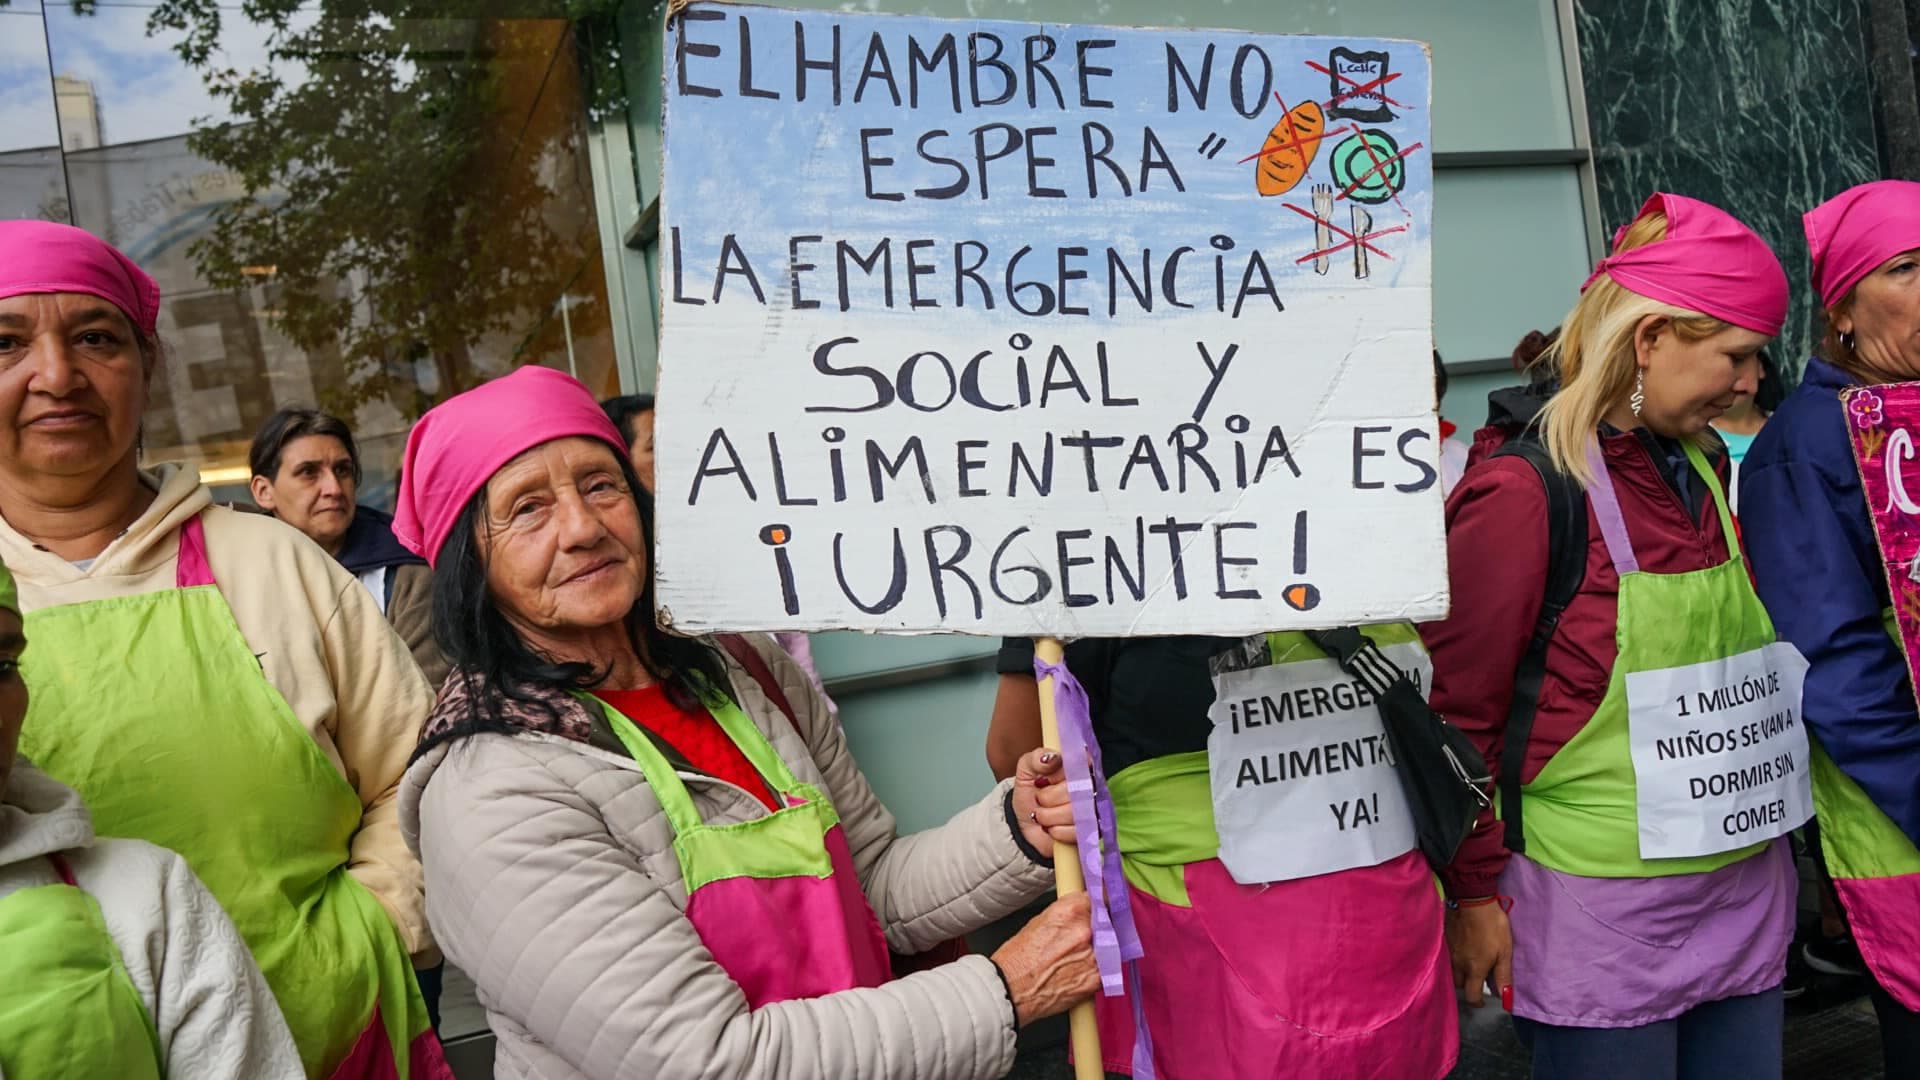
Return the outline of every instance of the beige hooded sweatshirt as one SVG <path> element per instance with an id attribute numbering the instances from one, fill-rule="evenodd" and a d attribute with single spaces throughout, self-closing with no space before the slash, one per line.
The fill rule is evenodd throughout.
<path id="1" fill-rule="evenodd" d="M 210 494 L 191 470 L 166 465 L 142 478 L 158 493 L 149 509 L 84 570 L 31 542 L 0 519 L 0 559 L 15 574 L 24 611 L 174 588 L 179 526 L 200 513 L 213 575 L 261 669 L 327 758 L 359 795 L 365 814 L 351 844 L 349 870 L 385 907 L 418 963 L 437 958 L 424 913 L 422 870 L 400 833 L 395 793 L 434 695 L 402 642 L 357 579 L 300 532 L 272 518 L 212 506 Z"/>

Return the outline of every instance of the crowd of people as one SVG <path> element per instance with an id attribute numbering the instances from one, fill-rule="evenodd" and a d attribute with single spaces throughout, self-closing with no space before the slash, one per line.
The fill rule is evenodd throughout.
<path id="1" fill-rule="evenodd" d="M 155 281 L 110 244 L 63 224 L 0 222 L 0 1070 L 6 1077 L 451 1077 L 435 1028 L 443 959 L 470 977 L 495 1036 L 498 1077 L 997 1078 L 1011 1069 L 1020 1028 L 1094 998 L 1109 1072 L 1170 1077 L 1442 1078 L 1458 1057 L 1457 1004 L 1500 998 L 1543 1079 L 1778 1077 L 1799 880 L 1790 835 L 1805 835 L 1828 883 L 1827 934 L 1853 943 L 1871 975 L 1888 1076 L 1920 1075 L 1920 720 L 1840 396 L 1849 387 L 1920 379 L 1920 184 L 1885 180 L 1846 191 L 1806 214 L 1813 280 L 1831 332 L 1791 395 L 1764 354 L 1785 321 L 1790 286 L 1779 261 L 1755 232 L 1713 205 L 1657 193 L 1619 233 L 1556 332 L 1524 341 L 1530 384 L 1495 395 L 1488 426 L 1445 449 L 1451 614 L 1434 624 L 1362 627 L 1370 652 L 1475 744 L 1494 778 L 1486 811 L 1444 863 L 1397 826 L 1347 841 L 1301 828 L 1282 784 L 1250 795 L 1220 781 L 1225 687 L 1279 696 L 1338 677 L 1348 658 L 1309 633 L 1073 641 L 1064 664 L 1086 692 L 1141 958 L 1121 996 L 1102 996 L 1088 899 L 1055 899 L 991 955 L 969 955 L 955 940 L 1043 901 L 1076 822 L 1060 752 L 1043 744 L 1032 642 L 1005 641 L 985 749 L 998 784 L 942 826 L 903 836 L 855 762 L 802 636 L 671 635 L 653 619 L 653 399 L 596 399 L 569 375 L 531 365 L 439 403 L 409 431 L 393 514 L 356 502 L 363 469 L 350 426 L 313 408 L 276 413 L 252 444 L 252 510 L 218 505 L 192 468 L 140 466 L 142 417 L 164 348 Z M 1709 843 L 1636 748 L 1685 735 L 1636 686 L 1690 687 L 1784 654 L 1811 755 L 1810 809 L 1756 820 L 1737 844 Z M 1753 781 L 1786 808 L 1806 779 L 1784 773 Z M 1341 720 L 1355 738 L 1383 733 L 1368 698 Z M 1392 789 L 1372 812 L 1398 823 L 1408 800 Z"/>

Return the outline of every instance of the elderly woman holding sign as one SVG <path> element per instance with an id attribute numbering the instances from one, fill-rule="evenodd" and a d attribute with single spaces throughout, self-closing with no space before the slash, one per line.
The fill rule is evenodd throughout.
<path id="1" fill-rule="evenodd" d="M 1760 593 L 1780 630 L 1808 656 L 1804 719 L 1817 744 L 1813 775 L 1821 845 L 1858 946 L 1877 983 L 1873 994 L 1890 1076 L 1920 1076 L 1920 837 L 1920 725 L 1907 658 L 1902 654 L 1872 517 L 1848 434 L 1883 427 L 1881 395 L 1870 390 L 1850 396 L 1851 416 L 1839 396 L 1846 387 L 1920 380 L 1920 182 L 1881 181 L 1852 188 L 1805 215 L 1815 288 L 1830 326 L 1822 354 L 1809 360 L 1802 383 L 1755 439 L 1741 476 L 1742 511 Z"/>
<path id="2" fill-rule="evenodd" d="M 1444 874 L 1455 978 L 1476 1007 L 1489 980 L 1534 1052 L 1533 1076 L 1546 1078 L 1779 1076 L 1782 1069 L 1783 981 L 1797 885 L 1786 835 L 1810 814 L 1804 731 L 1794 722 L 1804 661 L 1777 637 L 1744 567 L 1723 487 L 1726 455 L 1708 425 L 1759 379 L 1759 350 L 1780 330 L 1787 308 L 1787 279 L 1766 243 L 1727 213 L 1694 200 L 1656 193 L 1621 232 L 1585 287 L 1550 355 L 1562 385 L 1528 435 L 1470 470 L 1447 504 L 1453 607 L 1448 620 L 1422 628 L 1435 667 L 1434 705 L 1473 736 L 1499 777 L 1501 822 L 1488 813 Z"/>
<path id="3" fill-rule="evenodd" d="M 727 643 L 670 636 L 653 624 L 649 500 L 634 474 L 625 442 L 581 383 L 552 370 L 527 367 L 431 409 L 408 437 L 395 534 L 436 566 L 435 631 L 455 665 L 402 789 L 403 823 L 427 870 L 429 913 L 449 959 L 473 977 L 499 1042 L 497 1075 L 551 1078 L 774 1076 L 795 1080 L 987 1080 L 1011 1069 L 1017 1027 L 1084 1001 L 1098 984 L 1085 897 L 1057 902 L 997 951 L 892 980 L 887 950 L 918 953 L 1019 909 L 1048 890 L 1054 837 L 1072 837 L 1072 815 L 1057 755 L 1034 750 L 1022 757 L 1019 775 L 940 828 L 902 838 L 861 774 L 829 709 L 801 671 L 765 638 Z"/>

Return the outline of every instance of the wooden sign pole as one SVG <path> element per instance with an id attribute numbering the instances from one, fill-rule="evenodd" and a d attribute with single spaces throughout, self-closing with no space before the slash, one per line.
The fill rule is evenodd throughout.
<path id="1" fill-rule="evenodd" d="M 1105 1075 L 1093 1003 L 1088 1001 L 1073 1007 L 1069 1014 L 1070 1032 L 1076 1080 L 1103 1080 Z M 1055 840 L 1054 857 L 1057 894 L 1062 897 L 1086 891 L 1085 881 L 1075 845 Z M 1055 679 L 1050 674 L 1038 683 L 1043 746 L 1058 751 L 1061 742 L 1055 699 Z M 1046 664 L 1057 665 L 1063 662 L 1063 645 L 1058 638 L 1042 637 L 1035 640 L 1035 655 Z"/>

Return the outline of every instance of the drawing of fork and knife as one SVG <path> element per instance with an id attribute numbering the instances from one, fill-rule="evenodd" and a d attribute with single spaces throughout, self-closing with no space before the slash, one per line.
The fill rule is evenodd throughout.
<path id="1" fill-rule="evenodd" d="M 1323 252 L 1334 246 L 1330 224 L 1335 196 L 1333 186 L 1326 184 L 1316 184 L 1310 189 L 1315 223 L 1315 250 Z M 1350 219 L 1352 227 L 1351 245 L 1354 255 L 1354 275 L 1356 279 L 1365 279 L 1371 274 L 1365 245 L 1362 241 L 1372 227 L 1371 213 L 1354 204 L 1350 209 Z M 1324 276 L 1329 272 L 1331 261 L 1328 255 L 1322 254 L 1313 259 L 1314 273 Z"/>

